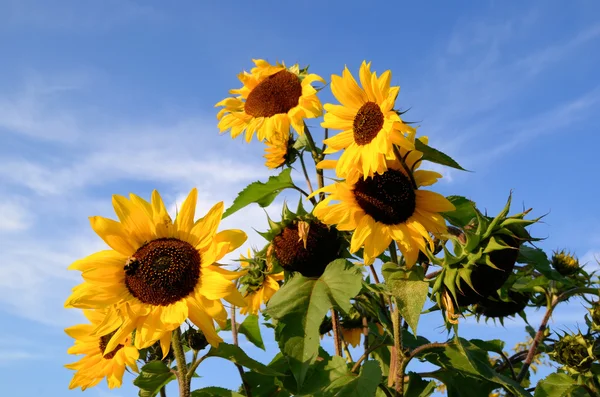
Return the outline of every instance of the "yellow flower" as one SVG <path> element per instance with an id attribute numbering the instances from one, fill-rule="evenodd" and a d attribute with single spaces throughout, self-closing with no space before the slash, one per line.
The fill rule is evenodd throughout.
<path id="1" fill-rule="evenodd" d="M 342 76 L 332 75 L 331 88 L 334 95 L 341 105 L 325 104 L 326 113 L 321 127 L 342 130 L 342 132 L 324 141 L 327 145 L 326 154 L 333 153 L 345 149 L 336 165 L 336 173 L 338 177 L 345 178 L 357 168 L 365 177 L 372 176 L 376 173 L 382 174 L 387 168 L 386 159 L 394 159 L 393 143 L 409 150 L 414 148 L 414 144 L 405 137 L 404 132 L 411 132 L 415 130 L 403 123 L 399 116 L 393 108 L 399 91 L 399 86 L 390 86 L 391 74 L 389 70 L 383 73 L 380 77 L 370 71 L 370 63 L 363 62 L 360 68 L 361 89 L 347 67 L 343 72 Z"/>
<path id="2" fill-rule="evenodd" d="M 66 307 L 101 309 L 117 305 L 124 314 L 121 318 L 113 313 L 95 333 L 101 334 L 107 326 L 123 321 L 107 345 L 108 352 L 113 350 L 123 337 L 136 330 L 135 345 L 138 349 L 148 347 L 158 340 L 168 349 L 172 331 L 178 328 L 188 317 L 204 333 L 210 345 L 217 346 L 222 340 L 216 332 L 213 320 L 224 326 L 227 316 L 221 298 L 237 306 L 246 306 L 242 296 L 231 281 L 242 275 L 224 269 L 216 262 L 243 243 L 247 237 L 242 230 L 227 230 L 216 233 L 223 211 L 223 202 L 216 204 L 204 218 L 194 222 L 194 218 L 197 199 L 197 190 L 193 189 L 179 210 L 176 220 L 172 221 L 158 192 L 154 190 L 150 204 L 132 193 L 129 199 L 118 195 L 113 195 L 113 205 L 120 222 L 97 216 L 90 218 L 91 228 L 113 249 L 98 252 L 73 263 L 69 268 L 82 271 L 84 282 L 75 288 L 65 304 Z"/>
<path id="3" fill-rule="evenodd" d="M 247 303 L 247 306 L 240 309 L 240 314 L 257 314 L 262 303 L 267 303 L 270 299 L 280 288 L 278 282 L 284 279 L 284 273 L 282 272 L 275 274 L 269 274 L 271 267 L 264 263 L 265 267 L 264 269 L 258 271 L 259 274 L 255 277 L 248 277 L 248 279 L 253 278 L 249 282 L 248 288 L 244 296 Z M 247 258 L 242 255 L 240 257 L 242 266 L 248 269 L 253 264 L 248 261 L 251 257 L 251 252 L 249 249 Z"/>
<path id="4" fill-rule="evenodd" d="M 305 70 L 300 70 L 297 64 L 289 68 L 282 64 L 271 65 L 266 60 L 253 60 L 256 66 L 252 69 L 250 73 L 244 72 L 237 76 L 244 85 L 239 89 L 234 89 L 229 92 L 238 96 L 227 98 L 215 105 L 225 107 L 216 115 L 219 121 L 218 126 L 221 133 L 230 130 L 233 139 L 245 131 L 245 140 L 250 143 L 255 131 L 259 140 L 270 139 L 276 132 L 285 133 L 290 132 L 290 124 L 301 136 L 304 132 L 304 119 L 321 117 L 322 113 L 322 106 L 317 96 L 317 90 L 310 84 L 316 81 L 326 83 L 323 79 L 315 74 L 307 74 Z"/>
<path id="5" fill-rule="evenodd" d="M 68 354 L 86 354 L 79 361 L 65 366 L 70 369 L 77 370 L 68 388 L 72 389 L 79 387 L 83 390 L 98 384 L 102 379 L 106 378 L 110 389 L 121 386 L 125 367 L 129 366 L 133 371 L 138 372 L 136 361 L 139 356 L 138 350 L 132 345 L 131 334 L 125 336 L 119 342 L 114 349 L 109 350 L 105 348 L 110 337 L 110 333 L 104 336 L 97 336 L 93 335 L 95 329 L 102 324 L 107 315 L 108 311 L 100 311 L 84 310 L 84 314 L 91 324 L 82 324 L 68 328 L 64 331 L 75 340 L 74 346 L 68 349 Z M 111 333 L 115 330 L 109 328 Z"/>
<path id="6" fill-rule="evenodd" d="M 337 230 L 354 231 L 349 252 L 354 253 L 364 246 L 364 260 L 367 265 L 372 264 L 377 256 L 386 250 L 392 240 L 396 241 L 404 257 L 409 268 L 416 263 L 419 251 L 426 252 L 426 243 L 432 244 L 430 233 L 441 233 L 446 231 L 445 221 L 439 213 L 454 210 L 454 206 L 443 196 L 437 193 L 419 189 L 419 187 L 431 185 L 442 175 L 431 171 L 417 170 L 422 156 L 421 152 L 401 149 L 400 154 L 405 157 L 408 168 L 414 170 L 411 174 L 417 187 L 412 184 L 410 176 L 398 160 L 386 160 L 386 172 L 364 179 L 354 172 L 348 176 L 352 179 L 327 186 L 313 193 L 326 192 L 330 195 L 316 206 L 314 213 L 321 221 L 328 225 L 337 225 Z M 333 159 L 320 164 L 320 168 L 335 167 L 336 163 Z M 409 136 L 414 143 L 414 132 Z M 421 138 L 425 143 L 427 138 Z M 332 200 L 337 202 L 331 205 Z"/>
<path id="7" fill-rule="evenodd" d="M 266 154 L 263 156 L 266 160 L 265 165 L 269 168 L 274 169 L 282 166 L 285 164 L 288 153 L 289 142 L 290 136 L 289 131 L 285 133 L 278 133 L 274 134 L 270 139 L 265 142 L 267 146 L 265 149 Z"/>
<path id="8" fill-rule="evenodd" d="M 361 337 L 363 333 L 363 329 L 362 326 L 359 328 L 352 328 L 348 329 L 348 328 L 341 327 L 341 330 L 343 338 L 346 342 L 354 347 L 357 347 L 360 343 Z"/>

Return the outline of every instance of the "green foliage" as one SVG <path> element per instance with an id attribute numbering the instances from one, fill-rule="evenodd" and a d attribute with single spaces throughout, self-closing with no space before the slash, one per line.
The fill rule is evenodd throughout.
<path id="1" fill-rule="evenodd" d="M 271 204 L 280 192 L 287 188 L 292 188 L 294 185 L 291 176 L 291 168 L 285 168 L 281 173 L 276 176 L 271 176 L 266 183 L 257 181 L 252 183 L 240 192 L 230 207 L 223 213 L 223 219 L 245 207 L 250 204 L 255 203 L 259 204 L 263 208 Z"/>
<path id="2" fill-rule="evenodd" d="M 205 388 L 196 390 L 191 393 L 191 397 L 243 397 L 243 395 L 223 388 L 217 387 L 209 387 Z"/>
<path id="3" fill-rule="evenodd" d="M 405 271 L 393 263 L 385 263 L 382 270 L 386 283 L 398 306 L 400 313 L 405 319 L 415 334 L 417 333 L 417 327 L 420 316 L 429 291 L 429 283 L 424 280 L 423 270 L 420 266 L 416 266 L 409 271 Z"/>
<path id="4" fill-rule="evenodd" d="M 534 396 L 535 397 L 561 397 L 566 396 L 568 392 L 576 388 L 576 381 L 566 374 L 562 373 L 553 373 L 538 383 Z"/>
<path id="5" fill-rule="evenodd" d="M 444 153 L 425 144 L 419 140 L 415 140 L 415 149 L 423 153 L 422 160 L 426 160 L 431 162 L 461 170 L 466 171 L 465 169 L 461 167 L 458 163 L 449 156 Z"/>
<path id="6" fill-rule="evenodd" d="M 405 391 L 405 397 L 426 397 L 431 395 L 435 391 L 436 385 L 435 381 L 427 381 L 423 379 L 417 374 L 413 372 L 408 372 L 409 381 Z"/>
<path id="7" fill-rule="evenodd" d="M 246 336 L 249 342 L 253 343 L 254 345 L 263 350 L 265 349 L 258 321 L 258 315 L 252 314 L 246 317 L 243 322 L 239 325 L 238 332 Z"/>
<path id="8" fill-rule="evenodd" d="M 239 346 L 233 345 L 227 343 L 221 342 L 218 347 L 212 347 L 205 357 L 220 357 L 253 370 L 264 375 L 277 376 L 282 374 L 249 357 Z"/>
<path id="9" fill-rule="evenodd" d="M 444 218 L 452 224 L 457 227 L 461 228 L 467 226 L 472 220 L 476 218 L 476 214 L 475 203 L 462 196 L 448 196 L 447 199 L 455 206 L 455 210 L 443 213 Z"/>
<path id="10" fill-rule="evenodd" d="M 334 307 L 346 313 L 350 308 L 350 300 L 360 292 L 362 276 L 358 268 L 345 260 L 339 259 L 329 264 L 321 277 L 317 279 L 306 278 L 300 275 L 296 275 L 292 278 L 272 297 L 267 306 L 267 313 L 278 322 L 276 334 L 281 350 L 286 356 L 298 385 L 302 386 L 309 367 L 316 359 L 320 342 L 319 327 L 327 312 Z"/>
<path id="11" fill-rule="evenodd" d="M 171 381 L 175 379 L 175 376 L 167 365 L 161 361 L 151 361 L 142 367 L 139 376 L 134 380 L 133 384 L 140 389 L 139 394 L 140 397 L 153 397 L 157 395 L 162 387 L 167 385 Z"/>

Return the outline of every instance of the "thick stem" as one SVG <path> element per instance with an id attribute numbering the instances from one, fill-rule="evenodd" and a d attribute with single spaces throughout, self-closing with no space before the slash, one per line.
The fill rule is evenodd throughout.
<path id="1" fill-rule="evenodd" d="M 351 370 L 351 372 L 356 373 L 360 367 L 360 365 L 363 361 L 367 359 L 368 355 L 375 350 L 385 345 L 385 343 L 379 343 L 381 344 L 373 345 L 366 351 L 363 354 L 355 363 Z"/>
<path id="2" fill-rule="evenodd" d="M 335 355 L 342 356 L 342 345 L 340 327 L 338 314 L 336 310 L 332 308 L 331 312 L 332 318 L 332 327 L 334 339 Z"/>
<path id="3" fill-rule="evenodd" d="M 304 131 L 307 137 L 307 140 L 311 151 L 315 166 L 322 160 L 323 160 L 324 156 L 320 155 L 318 151 L 314 140 L 306 123 L 304 123 Z M 317 176 L 317 180 L 319 189 L 324 187 L 324 175 L 322 169 L 317 168 L 316 170 Z M 325 196 L 324 193 L 320 193 L 319 198 L 320 201 L 324 199 Z"/>
<path id="4" fill-rule="evenodd" d="M 238 332 L 236 320 L 236 307 L 232 304 L 230 314 L 231 312 L 231 324 L 233 344 L 238 347 Z M 242 366 L 238 364 L 235 364 L 237 368 L 240 375 L 245 392 L 247 397 L 252 397 L 251 388 L 247 383 L 244 378 L 244 371 Z"/>
<path id="5" fill-rule="evenodd" d="M 394 345 L 394 353 L 396 354 L 395 389 L 395 393 L 396 397 L 404 397 L 404 390 L 403 361 L 404 359 L 402 341 L 402 335 L 400 327 L 401 317 L 396 304 L 393 310 L 392 319 L 393 323 Z"/>
<path id="6" fill-rule="evenodd" d="M 524 378 L 528 372 L 530 366 L 536 354 L 537 349 L 543 338 L 549 320 L 552 314 L 554 307 L 559 303 L 559 298 L 554 297 L 547 307 L 546 313 L 535 336 L 531 347 L 528 352 L 527 356 L 519 373 L 516 380 L 520 383 Z"/>
<path id="7" fill-rule="evenodd" d="M 182 329 L 178 328 L 173 331 L 172 340 L 172 346 L 176 361 L 177 365 L 177 377 L 179 385 L 179 391 L 180 397 L 190 397 L 190 383 L 188 379 L 187 366 L 181 338 L 181 330 Z"/>
<path id="8" fill-rule="evenodd" d="M 397 249 L 396 244 L 394 240 L 392 240 L 389 246 L 390 255 L 392 262 L 396 263 L 394 264 L 399 264 L 398 260 Z"/>
<path id="9" fill-rule="evenodd" d="M 380 282 L 380 280 L 375 269 L 373 265 L 369 265 L 370 270 L 372 274 L 374 280 L 378 285 Z"/>
<path id="10" fill-rule="evenodd" d="M 368 359 L 369 339 L 369 334 L 368 321 L 367 317 L 363 317 L 362 319 L 363 333 L 364 338 L 363 342 L 363 346 L 366 357 L 365 359 Z"/>
<path id="11" fill-rule="evenodd" d="M 409 178 L 414 189 L 417 189 L 417 185 L 413 175 L 412 171 L 407 165 L 404 158 L 399 151 L 396 145 L 393 145 L 394 154 L 401 163 Z"/>

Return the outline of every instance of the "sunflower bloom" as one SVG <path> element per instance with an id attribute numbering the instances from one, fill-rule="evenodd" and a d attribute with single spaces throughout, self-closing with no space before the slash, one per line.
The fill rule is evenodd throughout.
<path id="1" fill-rule="evenodd" d="M 290 140 L 290 133 L 282 133 L 284 134 L 277 133 L 272 136 L 271 139 L 266 141 L 265 155 L 263 156 L 266 160 L 265 165 L 269 168 L 273 169 L 281 167 L 285 164 L 288 157 L 288 153 Z"/>
<path id="2" fill-rule="evenodd" d="M 347 328 L 341 327 L 341 331 L 344 341 L 354 347 L 357 347 L 360 343 L 361 337 L 363 334 L 363 329 L 362 324 L 360 327 L 354 328 Z"/>
<path id="3" fill-rule="evenodd" d="M 100 311 L 84 310 L 84 314 L 91 323 L 78 325 L 68 328 L 64 331 L 75 340 L 74 346 L 68 348 L 68 353 L 77 355 L 84 354 L 85 356 L 75 363 L 65 365 L 70 369 L 77 370 L 68 388 L 73 389 L 79 387 L 83 390 L 96 385 L 106 377 L 109 389 L 121 386 L 123 375 L 127 365 L 135 372 L 139 372 L 135 361 L 139 358 L 139 352 L 132 344 L 131 334 L 125 336 L 115 348 L 110 350 L 106 349 L 107 344 L 112 334 L 101 336 L 93 336 L 94 331 L 106 319 L 107 311 Z"/>
<path id="4" fill-rule="evenodd" d="M 403 123 L 398 114 L 393 108 L 400 88 L 396 86 L 390 86 L 391 74 L 389 70 L 384 72 L 380 77 L 370 71 L 370 63 L 363 62 L 360 68 L 360 75 L 361 89 L 347 67 L 343 72 L 342 76 L 332 75 L 331 80 L 331 88 L 334 95 L 341 105 L 325 104 L 326 113 L 321 127 L 343 131 L 323 142 L 327 144 L 326 154 L 344 150 L 336 166 L 337 177 L 344 178 L 356 169 L 363 174 L 364 178 L 371 177 L 376 173 L 381 174 L 388 169 L 386 159 L 394 159 L 393 143 L 411 151 L 414 147 L 413 143 L 405 137 L 405 133 L 412 132 L 413 128 Z"/>
<path id="5" fill-rule="evenodd" d="M 172 221 L 158 192 L 153 191 L 151 204 L 131 193 L 130 199 L 117 195 L 113 195 L 113 205 L 120 222 L 97 216 L 90 218 L 92 229 L 113 249 L 98 252 L 73 263 L 69 268 L 81 271 L 84 282 L 75 288 L 65 304 L 66 307 L 102 309 L 117 305 L 123 315 L 111 314 L 95 332 L 101 334 L 118 322 L 122 322 L 107 344 L 107 352 L 115 349 L 123 338 L 136 330 L 135 347 L 141 350 L 159 340 L 164 353 L 168 352 L 172 330 L 176 329 L 188 318 L 202 331 L 211 345 L 217 346 L 222 340 L 216 332 L 213 320 L 224 327 L 227 316 L 221 298 L 237 306 L 246 306 L 245 301 L 232 282 L 243 274 L 225 270 L 216 263 L 225 255 L 243 244 L 247 237 L 242 230 L 228 230 L 217 232 L 223 211 L 223 202 L 218 203 L 201 219 L 194 222 L 194 218 L 197 199 L 197 190 L 193 189 L 181 207 L 176 219 Z"/>
<path id="6" fill-rule="evenodd" d="M 222 107 L 217 116 L 219 129 L 222 134 L 230 129 L 232 138 L 235 138 L 245 131 L 245 141 L 250 142 L 255 132 L 259 140 L 270 139 L 277 133 L 288 133 L 291 126 L 301 136 L 304 132 L 304 120 L 322 116 L 322 105 L 317 96 L 317 91 L 311 84 L 315 82 L 326 83 L 323 79 L 315 74 L 307 74 L 305 70 L 300 70 L 297 64 L 289 68 L 282 64 L 271 65 L 266 60 L 253 60 L 256 66 L 252 69 L 250 73 L 244 72 L 237 76 L 244 86 L 239 89 L 234 89 L 229 92 L 238 96 L 227 98 L 216 104 L 215 107 Z"/>
<path id="7" fill-rule="evenodd" d="M 354 253 L 364 246 L 364 260 L 367 265 L 372 264 L 377 256 L 384 252 L 390 244 L 392 240 L 396 241 L 406 261 L 407 267 L 411 267 L 416 263 L 419 251 L 426 252 L 426 243 L 432 244 L 432 239 L 429 233 L 442 233 L 446 231 L 446 224 L 440 213 L 454 210 L 453 204 L 440 194 L 418 188 L 434 184 L 441 177 L 439 173 L 417 169 L 421 161 L 422 153 L 415 151 L 408 152 L 404 149 L 400 149 L 400 154 L 406 157 L 406 162 L 409 169 L 414 170 L 411 174 L 414 179 L 416 187 L 398 160 L 387 160 L 386 172 L 362 179 L 351 173 L 352 179 L 330 185 L 313 193 L 326 192 L 328 196 L 316 206 L 314 213 L 324 224 L 337 225 L 337 230 L 354 231 L 349 252 Z M 320 164 L 320 168 L 335 167 L 337 162 L 330 160 L 326 163 Z M 420 138 L 425 144 L 427 138 Z M 414 133 L 409 135 L 414 140 Z M 337 202 L 331 205 L 332 200 Z"/>
<path id="8" fill-rule="evenodd" d="M 265 263 L 264 270 L 257 269 L 254 262 L 249 261 L 251 254 L 249 249 L 247 257 L 240 256 L 241 264 L 249 274 L 249 277 L 245 277 L 247 284 L 247 289 L 244 298 L 247 302 L 247 306 L 240 309 L 240 314 L 257 314 L 262 303 L 267 303 L 274 294 L 278 291 L 280 287 L 278 282 L 284 279 L 284 273 L 270 274 L 271 267 Z"/>

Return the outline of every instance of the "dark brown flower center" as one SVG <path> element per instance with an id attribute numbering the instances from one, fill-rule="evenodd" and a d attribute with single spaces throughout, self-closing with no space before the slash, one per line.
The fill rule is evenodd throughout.
<path id="1" fill-rule="evenodd" d="M 372 177 L 361 179 L 354 185 L 353 191 L 356 202 L 362 209 L 376 221 L 380 222 L 387 225 L 394 225 L 402 223 L 409 219 L 414 213 L 416 206 L 416 195 L 410 180 L 406 175 L 399 171 L 391 169 L 382 174 L 377 174 Z"/>
<path id="2" fill-rule="evenodd" d="M 101 353 L 102 354 L 103 354 L 110 340 L 115 333 L 117 331 L 113 331 L 113 332 L 107 335 L 103 336 L 99 339 L 99 346 Z M 123 345 L 119 344 L 115 349 L 108 353 L 103 355 L 104 360 L 105 359 L 112 359 L 120 349 L 124 347 Z"/>
<path id="3" fill-rule="evenodd" d="M 304 249 L 304 242 L 299 236 L 297 224 L 293 224 L 287 227 L 278 235 L 274 238 L 273 243 L 275 256 L 280 263 L 282 267 L 289 271 L 296 271 L 307 277 L 320 277 L 329 263 L 336 259 L 340 248 L 340 244 L 337 238 L 337 230 L 334 228 L 329 228 L 325 225 L 319 222 L 315 222 L 310 224 L 306 245 Z"/>
<path id="4" fill-rule="evenodd" d="M 384 116 L 379 106 L 373 102 L 367 102 L 360 108 L 355 117 L 353 122 L 354 140 L 359 145 L 366 145 L 372 141 L 382 129 L 384 122 Z"/>
<path id="5" fill-rule="evenodd" d="M 187 296 L 193 291 L 199 280 L 201 259 L 197 250 L 189 243 L 173 238 L 161 238 L 150 242 L 138 249 L 136 253 L 130 258 L 125 266 L 125 283 L 130 293 L 142 302 L 150 305 L 165 306 L 171 304 Z"/>
<path id="6" fill-rule="evenodd" d="M 250 93 L 245 103 L 245 112 L 254 117 L 270 117 L 279 114 L 284 114 L 293 108 L 297 106 L 302 93 L 302 86 L 298 76 L 286 70 L 283 70 L 268 77 L 258 84 Z"/>

